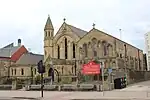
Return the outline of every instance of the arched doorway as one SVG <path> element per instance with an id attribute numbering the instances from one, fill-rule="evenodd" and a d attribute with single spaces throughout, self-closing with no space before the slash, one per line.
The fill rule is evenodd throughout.
<path id="1" fill-rule="evenodd" d="M 54 81 L 54 74 L 56 74 L 56 75 L 58 78 L 57 77 L 57 82 L 59 82 L 59 77 L 59 73 L 56 69 L 50 68 L 48 74 L 48 76 L 52 78 L 52 81 Z"/>
<path id="2" fill-rule="evenodd" d="M 57 78 L 57 82 L 61 81 L 60 80 L 59 77 L 59 73 L 55 68 L 54 71 L 56 74 Z"/>
<path id="3" fill-rule="evenodd" d="M 53 68 L 50 68 L 48 74 L 48 76 L 52 78 L 52 81 L 54 81 L 54 72 Z"/>

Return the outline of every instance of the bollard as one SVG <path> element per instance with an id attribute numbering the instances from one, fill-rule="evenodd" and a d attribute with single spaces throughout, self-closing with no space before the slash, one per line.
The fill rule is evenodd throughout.
<path id="1" fill-rule="evenodd" d="M 61 86 L 59 85 L 58 87 L 58 91 L 61 91 Z"/>

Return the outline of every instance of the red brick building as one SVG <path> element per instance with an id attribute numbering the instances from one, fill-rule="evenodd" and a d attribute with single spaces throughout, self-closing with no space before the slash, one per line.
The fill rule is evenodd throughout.
<path id="1" fill-rule="evenodd" d="M 18 45 L 16 46 L 15 47 L 13 43 L 12 43 L 2 48 L 0 48 L 0 77 L 10 76 L 11 77 L 32 77 L 30 76 L 36 75 L 36 66 L 38 62 L 39 61 L 44 59 L 44 56 L 39 54 L 36 54 L 29 52 L 28 51 L 25 47 L 25 46 L 21 44 L 21 39 L 18 39 Z M 34 71 L 33 75 L 31 75 L 31 72 L 33 72 L 34 69 Z"/>
<path id="2" fill-rule="evenodd" d="M 25 46 L 21 44 L 21 39 L 18 39 L 18 45 L 16 46 L 14 46 L 14 43 L 12 43 L 8 45 L 7 45 L 4 47 L 0 48 L 0 76 L 8 76 L 9 74 L 8 75 L 9 67 L 13 64 L 18 60 L 19 60 L 20 57 L 24 54 L 28 52 L 28 51 L 25 47 Z"/>

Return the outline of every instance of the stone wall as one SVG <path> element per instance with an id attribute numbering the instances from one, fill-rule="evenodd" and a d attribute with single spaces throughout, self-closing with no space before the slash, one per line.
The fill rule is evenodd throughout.
<path id="1" fill-rule="evenodd" d="M 129 71 L 130 80 L 129 78 L 130 82 L 129 84 L 131 84 L 137 82 L 143 81 L 150 80 L 150 71 Z"/>
<path id="2" fill-rule="evenodd" d="M 145 76 L 145 80 L 150 80 L 150 71 L 146 71 L 145 74 L 144 78 Z"/>

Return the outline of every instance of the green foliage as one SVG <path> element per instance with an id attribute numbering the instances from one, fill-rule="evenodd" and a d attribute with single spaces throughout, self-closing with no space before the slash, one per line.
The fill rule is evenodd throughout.
<path id="1" fill-rule="evenodd" d="M 93 61 L 97 64 L 99 64 L 100 63 L 98 59 L 99 58 L 95 58 Z"/>
<path id="2" fill-rule="evenodd" d="M 35 78 L 35 82 L 36 84 L 40 84 L 41 80 L 41 76 L 39 75 L 38 74 Z"/>
<path id="3" fill-rule="evenodd" d="M 65 78 L 61 78 L 61 83 L 64 84 L 70 84 L 71 82 L 71 77 L 63 77 Z"/>
<path id="4" fill-rule="evenodd" d="M 3 84 L 12 84 L 12 79 L 7 78 L 3 78 L 5 79 L 1 79 L 3 80 Z"/>
<path id="5" fill-rule="evenodd" d="M 90 75 L 81 75 L 80 79 L 79 79 L 81 83 L 84 82 L 88 82 L 92 81 L 92 76 Z"/>
<path id="6" fill-rule="evenodd" d="M 40 81 L 41 80 L 41 76 L 39 75 L 38 74 L 35 78 L 36 81 Z"/>

